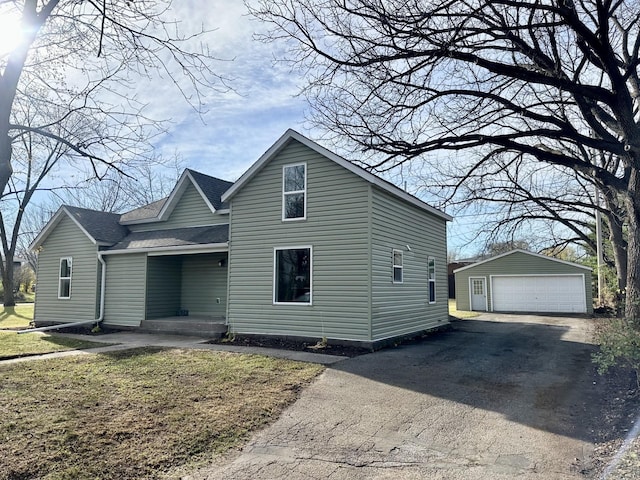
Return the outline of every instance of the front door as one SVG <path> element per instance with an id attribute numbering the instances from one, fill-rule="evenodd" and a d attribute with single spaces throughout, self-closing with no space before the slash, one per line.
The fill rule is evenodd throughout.
<path id="1" fill-rule="evenodd" d="M 476 311 L 487 311 L 486 284 L 486 280 L 483 276 L 483 278 L 470 278 L 471 304 L 471 310 Z"/>

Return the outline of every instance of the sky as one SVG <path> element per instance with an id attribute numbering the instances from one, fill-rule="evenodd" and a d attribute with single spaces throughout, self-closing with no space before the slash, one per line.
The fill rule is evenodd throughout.
<path id="1" fill-rule="evenodd" d="M 206 97 L 205 114 L 198 115 L 167 81 L 143 90 L 147 92 L 150 112 L 153 117 L 170 119 L 168 130 L 156 143 L 156 148 L 167 158 L 177 153 L 187 167 L 234 182 L 290 127 L 315 141 L 321 136 L 321 132 L 313 129 L 304 119 L 309 107 L 304 98 L 298 95 L 305 80 L 300 74 L 290 71 L 288 66 L 276 61 L 282 54 L 283 45 L 265 44 L 254 39 L 254 34 L 266 28 L 264 24 L 249 16 L 242 1 L 223 0 L 184 0 L 174 3 L 176 16 L 182 23 L 183 31 L 198 30 L 201 22 L 205 30 L 214 30 L 206 35 L 205 41 L 221 61 L 216 64 L 216 72 L 231 79 L 234 91 L 219 93 L 213 92 Z M 461 217 L 448 224 L 449 251 L 455 251 L 460 258 L 475 255 L 480 247 L 473 242 L 477 235 L 468 227 L 478 222 L 476 218 Z M 202 5 L 206 5 L 207 13 L 203 15 Z"/>
<path id="2" fill-rule="evenodd" d="M 264 25 L 248 16 L 245 5 L 240 1 L 216 0 L 185 0 L 173 3 L 178 10 L 174 13 L 183 23 L 184 31 L 198 30 L 201 21 L 205 30 L 214 30 L 203 37 L 216 56 L 222 60 L 214 64 L 217 73 L 229 79 L 233 90 L 225 92 L 210 92 L 205 98 L 205 113 L 199 116 L 167 81 L 150 89 L 149 98 L 150 113 L 155 118 L 170 118 L 169 130 L 155 145 L 163 155 L 170 156 L 175 152 L 193 169 L 229 180 L 235 180 L 290 127 L 307 136 L 312 136 L 312 131 L 305 126 L 304 115 L 307 103 L 297 95 L 304 79 L 292 74 L 286 66 L 277 64 L 274 60 L 276 46 L 264 44 L 253 39 L 254 32 L 264 29 Z M 203 3 L 208 14 L 202 15 Z"/>
<path id="3" fill-rule="evenodd" d="M 154 119 L 165 120 L 167 131 L 156 139 L 154 147 L 164 158 L 172 158 L 177 155 L 186 167 L 227 180 L 236 181 L 289 127 L 316 141 L 323 133 L 314 129 L 304 120 L 309 108 L 303 96 L 298 95 L 305 80 L 300 72 L 290 71 L 289 66 L 276 60 L 283 57 L 285 45 L 279 44 L 265 44 L 254 39 L 254 34 L 266 30 L 267 26 L 249 15 L 243 0 L 175 0 L 166 18 L 177 18 L 179 31 L 186 35 L 203 29 L 208 32 L 198 40 L 206 44 L 218 61 L 212 64 L 217 74 L 227 79 L 231 89 L 226 90 L 216 89 L 203 91 L 204 112 L 199 113 L 183 97 L 170 78 L 139 79 L 134 93 L 146 106 L 145 115 Z M 449 249 L 462 257 L 477 254 L 478 247 L 472 242 L 476 234 L 469 228 L 477 219 L 461 217 L 451 222 L 448 229 Z M 0 18 L 0 47 L 16 35 L 9 31 L 8 25 L 16 26 L 13 20 Z M 407 181 L 407 190 L 412 194 L 411 179 L 403 178 L 401 182 Z M 179 74 L 175 78 L 186 78 Z"/>

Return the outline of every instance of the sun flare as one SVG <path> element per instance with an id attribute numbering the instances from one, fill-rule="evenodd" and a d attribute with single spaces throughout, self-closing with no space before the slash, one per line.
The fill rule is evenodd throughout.
<path id="1" fill-rule="evenodd" d="M 14 9 L 4 9 L 0 8 L 0 57 L 4 57 L 16 48 L 20 43 L 23 38 L 23 31 L 20 19 L 20 14 Z"/>

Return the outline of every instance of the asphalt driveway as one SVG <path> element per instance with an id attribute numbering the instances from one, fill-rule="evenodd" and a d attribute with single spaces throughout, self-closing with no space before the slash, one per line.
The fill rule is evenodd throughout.
<path id="1" fill-rule="evenodd" d="M 455 322 L 453 331 L 436 335 L 422 343 L 386 350 L 344 361 L 331 366 L 276 423 L 256 435 L 242 451 L 188 478 L 197 479 L 462 479 L 561 479 L 580 478 L 592 449 L 592 428 L 599 419 L 598 400 L 603 391 L 594 377 L 590 356 L 595 348 L 589 344 L 591 320 L 576 318 L 486 315 L 477 319 Z"/>

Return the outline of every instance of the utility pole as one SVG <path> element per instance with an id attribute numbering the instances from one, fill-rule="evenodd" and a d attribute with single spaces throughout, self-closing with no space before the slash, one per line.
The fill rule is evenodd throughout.
<path id="1" fill-rule="evenodd" d="M 602 275 L 603 277 L 602 268 L 603 263 L 602 240 L 601 217 L 599 208 L 600 200 L 600 192 L 596 185 L 595 190 L 595 202 L 596 206 L 595 211 L 596 233 L 596 242 L 597 264 L 597 279 L 598 301 L 598 307 L 603 305 L 603 288 L 602 284 L 603 282 Z"/>

